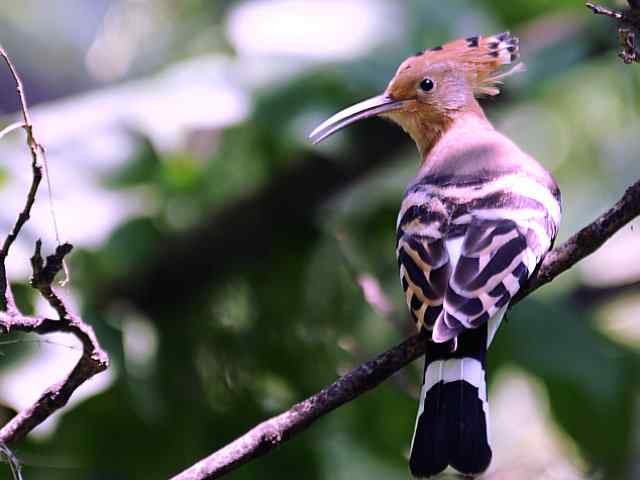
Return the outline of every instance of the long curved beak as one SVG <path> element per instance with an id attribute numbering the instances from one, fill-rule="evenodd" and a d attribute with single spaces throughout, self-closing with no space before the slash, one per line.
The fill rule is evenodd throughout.
<path id="1" fill-rule="evenodd" d="M 309 136 L 313 144 L 317 144 L 336 132 L 360 120 L 398 109 L 404 105 L 405 101 L 401 101 L 394 100 L 383 94 L 363 101 L 345 109 L 337 113 L 317 127 Z"/>

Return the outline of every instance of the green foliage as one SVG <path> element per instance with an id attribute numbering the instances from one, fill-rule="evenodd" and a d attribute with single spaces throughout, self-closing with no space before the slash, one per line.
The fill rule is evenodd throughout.
<path id="1" fill-rule="evenodd" d="M 638 390 L 636 370 L 639 358 L 638 353 L 611 341 L 593 329 L 593 318 L 590 312 L 581 310 L 558 295 L 545 301 L 529 300 L 517 307 L 502 335 L 507 337 L 500 340 L 508 350 L 508 358 L 542 380 L 547 388 L 552 411 L 557 422 L 577 443 L 582 453 L 592 464 L 617 477 L 624 473 L 625 461 L 632 452 L 633 430 L 631 420 L 634 410 L 634 393 Z"/>
<path id="2" fill-rule="evenodd" d="M 144 138 L 140 138 L 139 145 L 135 154 L 121 169 L 115 172 L 108 177 L 105 182 L 107 188 L 128 188 L 146 184 L 153 181 L 157 176 L 161 161 L 153 146 L 149 140 Z"/>
<path id="3" fill-rule="evenodd" d="M 111 237 L 100 253 L 101 265 L 105 274 L 114 276 L 123 275 L 130 270 L 132 265 L 140 265 L 157 254 L 158 242 L 160 238 L 159 232 L 152 219 L 146 218 L 134 218 L 114 231 Z"/>
<path id="4" fill-rule="evenodd" d="M 311 147 L 305 137 L 313 126 L 335 110 L 382 90 L 403 56 L 440 43 L 451 36 L 512 29 L 525 30 L 529 21 L 542 21 L 559 13 L 583 14 L 581 3 L 563 1 L 410 2 L 402 7 L 406 24 L 399 38 L 357 59 L 300 67 L 298 60 L 289 60 L 298 72 L 251 92 L 252 112 L 244 121 L 210 133 L 214 146 L 204 154 L 188 147 L 165 152 L 143 134 L 136 134 L 137 148 L 127 163 L 103 176 L 101 184 L 113 194 L 128 195 L 141 204 L 97 246 L 77 249 L 72 258 L 73 288 L 78 291 L 82 316 L 93 325 L 112 359 L 113 384 L 104 391 L 65 411 L 52 438 L 22 442 L 16 452 L 24 462 L 24 478 L 42 480 L 167 478 L 266 419 L 332 382 L 339 374 L 398 342 L 405 333 L 370 308 L 355 278 L 364 273 L 375 276 L 401 319 L 405 314 L 394 251 L 396 214 L 405 186 L 417 168 L 417 154 L 408 139 L 384 168 L 354 180 L 334 195 L 324 195 L 321 209 L 291 218 L 290 224 L 276 232 L 258 232 L 251 240 L 256 252 L 242 252 L 230 260 L 235 268 L 207 272 L 207 282 L 193 282 L 194 271 L 175 269 L 176 281 L 188 286 L 189 296 L 174 301 L 170 291 L 157 291 L 155 278 L 146 278 L 139 288 L 151 297 L 144 311 L 127 298 L 113 297 L 107 286 L 120 285 L 155 263 L 181 264 L 181 259 L 167 256 L 173 241 L 218 221 L 217 214 L 269 186 L 284 173 L 304 162 Z M 640 178 L 637 143 L 640 73 L 619 67 L 613 51 L 600 58 L 591 56 L 598 40 L 581 30 L 575 37 L 537 51 L 528 58 L 529 72 L 520 80 L 510 78 L 505 97 L 486 101 L 490 117 L 518 143 L 529 147 L 557 176 L 566 200 L 562 239 L 611 204 L 631 178 Z M 594 325 L 599 306 L 586 309 L 571 302 L 570 294 L 584 279 L 574 271 L 513 309 L 489 355 L 491 380 L 513 364 L 541 382 L 553 416 L 547 422 L 570 438 L 585 464 L 609 478 L 626 478 L 638 453 L 638 346 L 621 346 Z M 411 440 L 416 404 L 397 382 L 391 381 L 326 417 L 281 449 L 230 474 L 231 479 L 276 478 L 340 479 L 407 478 L 405 455 Z M 205 43 L 211 27 L 217 39 L 224 36 L 225 15 L 236 3 L 190 0 L 175 7 L 180 16 L 170 22 L 189 26 L 178 37 L 228 54 L 230 46 Z M 336 153 L 348 158 L 356 136 L 348 131 L 316 151 L 328 159 Z M 6 371 L 33 350 L 32 345 L 0 351 L 0 372 Z M 15 285 L 16 299 L 27 314 L 34 309 L 34 294 L 24 285 Z M 414 387 L 422 365 L 406 368 L 406 380 Z M 556 456 L 576 464 L 570 448 L 563 444 Z M 147 336 L 136 338 L 131 328 L 143 324 Z M 280 208 L 286 212 L 303 197 L 289 199 Z M 139 358 L 127 342 L 147 348 Z M 4 185 L 4 169 L 0 166 L 0 188 Z"/>

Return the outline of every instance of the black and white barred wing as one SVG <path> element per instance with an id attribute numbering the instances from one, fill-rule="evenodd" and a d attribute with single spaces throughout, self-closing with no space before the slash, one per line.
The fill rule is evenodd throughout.
<path id="1" fill-rule="evenodd" d="M 412 314 L 419 330 L 425 328 L 431 330 L 442 311 L 444 298 L 452 268 L 442 231 L 446 231 L 447 213 L 443 205 L 436 199 L 419 204 L 413 204 L 411 198 L 404 202 L 408 207 L 402 211 L 398 221 L 397 255 L 400 268 L 400 278 L 405 293 L 407 306 Z"/>
<path id="2" fill-rule="evenodd" d="M 463 238 L 459 239 L 458 245 L 453 242 L 448 243 L 450 250 L 459 250 L 449 252 L 451 256 L 458 256 L 456 264 L 448 283 L 444 299 L 444 310 L 435 323 L 432 337 L 435 342 L 442 342 L 450 340 L 466 329 L 477 328 L 494 317 L 501 317 L 497 312 L 504 309 L 536 267 L 538 260 L 537 256 L 530 247 L 527 237 L 531 237 L 534 233 L 510 219 L 485 219 L 473 217 Z"/>

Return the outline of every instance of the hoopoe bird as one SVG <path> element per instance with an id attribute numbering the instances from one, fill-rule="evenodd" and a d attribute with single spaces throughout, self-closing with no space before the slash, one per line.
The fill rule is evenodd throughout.
<path id="1" fill-rule="evenodd" d="M 494 36 L 460 39 L 414 55 L 402 63 L 383 94 L 364 101 L 337 113 L 312 132 L 309 139 L 317 143 L 354 122 L 373 116 L 380 116 L 395 122 L 409 134 L 417 145 L 421 159 L 418 174 L 408 186 L 398 215 L 396 251 L 406 302 L 418 329 L 425 332 L 428 339 L 422 388 L 409 462 L 413 477 L 426 478 L 438 474 L 450 466 L 463 474 L 472 476 L 484 472 L 490 465 L 492 453 L 489 435 L 489 414 L 485 376 L 486 354 L 511 300 L 536 269 L 554 242 L 561 217 L 560 191 L 553 177 L 540 164 L 492 126 L 476 99 L 476 95 L 498 95 L 501 80 L 520 69 L 518 39 L 506 32 Z"/>

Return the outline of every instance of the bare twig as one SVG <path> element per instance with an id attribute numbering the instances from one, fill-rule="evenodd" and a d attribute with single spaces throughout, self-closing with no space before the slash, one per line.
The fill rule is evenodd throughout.
<path id="1" fill-rule="evenodd" d="M 621 12 L 610 9 L 606 7 L 591 3 L 590 1 L 586 3 L 587 8 L 591 9 L 594 12 L 592 13 L 607 16 L 613 18 L 617 20 L 625 20 L 625 13 Z"/>
<path id="2" fill-rule="evenodd" d="M 613 10 L 590 2 L 586 3 L 587 8 L 591 9 L 595 14 L 606 16 L 614 20 L 618 23 L 618 33 L 620 46 L 619 57 L 627 64 L 635 62 L 640 62 L 640 0 L 628 0 L 629 9 L 622 11 Z"/>
<path id="3" fill-rule="evenodd" d="M 26 132 L 28 149 L 31 151 L 33 176 L 32 181 L 23 210 L 19 214 L 15 223 L 11 231 L 5 240 L 0 251 L 0 310 L 5 311 L 8 309 L 16 310 L 13 304 L 7 279 L 5 262 L 11 248 L 22 228 L 29 218 L 39 185 L 42 179 L 42 167 L 39 161 L 39 154 L 43 149 L 34 137 L 33 128 L 22 82 L 18 73 L 10 58 L 2 46 L 0 46 L 0 55 L 6 64 L 15 83 L 20 105 L 20 110 L 22 114 L 23 120 L 22 126 Z"/>
<path id="4" fill-rule="evenodd" d="M 354 369 L 320 392 L 297 404 L 287 411 L 260 424 L 236 440 L 177 475 L 171 480 L 198 480 L 218 478 L 251 460 L 267 453 L 309 426 L 317 419 L 375 387 L 412 361 L 424 354 L 427 347 L 427 341 L 422 335 L 416 334 L 372 360 Z M 548 254 L 543 261 L 541 267 L 511 304 L 516 303 L 576 264 L 582 259 L 596 250 L 620 229 L 640 214 L 640 180 L 628 189 L 620 201 L 612 208 Z"/>
<path id="5" fill-rule="evenodd" d="M 31 260 L 33 271 L 31 283 L 55 310 L 58 315 L 57 319 L 22 315 L 15 304 L 7 277 L 5 263 L 11 248 L 30 216 L 42 178 L 43 168 L 39 158 L 46 152 L 36 140 L 21 80 L 12 62 L 4 49 L 0 45 L 0 55 L 4 60 L 15 82 L 23 121 L 9 126 L 0 132 L 1 136 L 20 127 L 24 128 L 27 138 L 27 144 L 31 154 L 33 176 L 25 204 L 10 232 L 5 239 L 0 250 L 0 334 L 5 334 L 11 331 L 18 331 L 41 334 L 56 332 L 65 332 L 73 334 L 82 343 L 82 355 L 73 370 L 61 381 L 48 388 L 33 405 L 20 412 L 0 429 L 0 445 L 10 454 L 7 445 L 22 438 L 57 410 L 64 406 L 77 388 L 96 374 L 106 369 L 108 365 L 108 357 L 100 347 L 92 328 L 86 324 L 70 310 L 62 299 L 52 287 L 55 276 L 64 268 L 64 257 L 72 251 L 71 244 L 58 245 L 54 254 L 47 257 L 46 262 L 41 256 L 41 240 L 36 242 L 35 251 Z"/>

